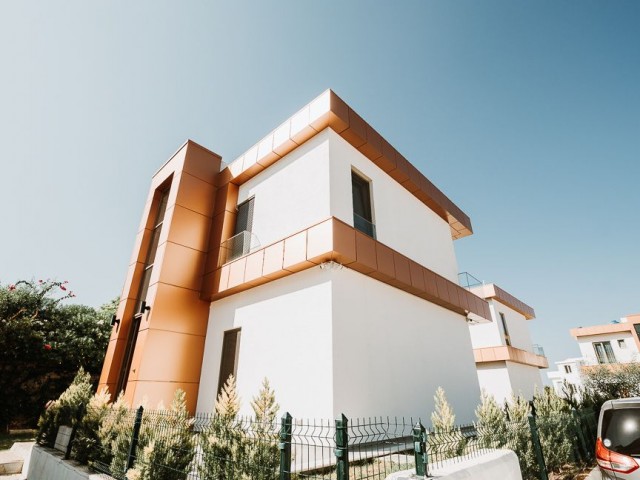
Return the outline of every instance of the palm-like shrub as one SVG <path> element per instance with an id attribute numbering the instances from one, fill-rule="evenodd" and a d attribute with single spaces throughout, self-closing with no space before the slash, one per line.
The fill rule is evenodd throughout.
<path id="1" fill-rule="evenodd" d="M 87 406 L 86 411 L 78 427 L 75 435 L 71 453 L 73 458 L 84 464 L 100 458 L 102 450 L 99 435 L 100 428 L 104 420 L 110 411 L 110 407 L 109 402 L 111 397 L 106 388 L 92 396 Z"/>
<path id="2" fill-rule="evenodd" d="M 248 478 L 252 480 L 272 480 L 277 479 L 279 475 L 277 471 L 280 457 L 278 445 L 279 435 L 275 422 L 279 407 L 276 401 L 274 392 L 271 388 L 266 377 L 262 382 L 262 387 L 257 396 L 253 398 L 251 404 L 255 417 L 254 427 L 252 431 L 252 440 L 249 447 L 249 461 L 246 465 L 245 472 Z"/>
<path id="3" fill-rule="evenodd" d="M 482 448 L 501 448 L 507 443 L 507 430 L 506 417 L 504 412 L 500 407 L 492 394 L 490 394 L 483 389 L 481 393 L 481 402 L 475 411 L 477 420 L 476 427 L 478 434 L 478 445 Z"/>

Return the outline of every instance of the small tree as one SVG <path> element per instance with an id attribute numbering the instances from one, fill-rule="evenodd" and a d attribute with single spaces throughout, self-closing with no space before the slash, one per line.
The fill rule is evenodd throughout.
<path id="1" fill-rule="evenodd" d="M 444 389 L 439 386 L 433 399 L 435 400 L 434 411 L 431 415 L 433 433 L 427 437 L 427 444 L 432 454 L 438 461 L 455 456 L 463 450 L 466 443 L 459 430 L 454 428 L 455 420 L 455 415 L 451 406 L 448 402 Z"/>
<path id="2" fill-rule="evenodd" d="M 101 426 L 110 409 L 109 401 L 111 397 L 107 389 L 103 389 L 92 396 L 86 408 L 86 412 L 79 425 L 75 435 L 72 450 L 72 456 L 78 461 L 85 464 L 100 457 L 101 451 L 101 446 L 99 432 Z"/>
<path id="3" fill-rule="evenodd" d="M 249 479 L 256 480 L 275 480 L 278 476 L 277 471 L 279 464 L 278 432 L 274 425 L 279 408 L 275 398 L 275 393 L 271 388 L 266 377 L 258 394 L 251 402 L 251 406 L 254 412 L 255 420 L 252 438 L 246 472 Z"/>
<path id="4" fill-rule="evenodd" d="M 189 467 L 193 459 L 195 451 L 195 439 L 190 430 L 194 420 L 189 417 L 186 405 L 186 393 L 179 388 L 175 393 L 170 409 L 159 408 L 156 412 L 144 412 L 138 448 L 142 452 L 136 459 L 135 467 L 127 472 L 127 478 L 135 478 L 141 480 L 185 480 L 189 473 Z"/>
<path id="5" fill-rule="evenodd" d="M 246 456 L 246 447 L 245 434 L 241 427 L 236 421 L 240 406 L 240 402 L 236 388 L 236 382 L 234 376 L 230 375 L 218 397 L 215 407 L 216 414 L 207 430 L 201 434 L 201 443 L 203 455 L 201 464 L 199 466 L 201 480 L 237 480 L 241 474 L 241 465 Z"/>
<path id="6" fill-rule="evenodd" d="M 525 480 L 538 478 L 538 467 L 535 459 L 528 418 L 531 413 L 531 408 L 529 403 L 523 396 L 512 393 L 511 399 L 507 403 L 507 414 L 510 422 L 507 424 L 508 434 L 508 438 L 507 447 L 515 451 L 519 459 L 522 475 Z"/>
<path id="7" fill-rule="evenodd" d="M 130 407 L 124 399 L 122 392 L 111 406 L 110 410 L 103 420 L 98 432 L 100 444 L 100 452 L 99 456 L 96 460 L 110 466 L 110 471 L 117 475 L 121 475 L 125 473 L 129 450 L 134 419 Z"/>
<path id="8" fill-rule="evenodd" d="M 507 438 L 507 430 L 505 413 L 498 404 L 494 396 L 483 389 L 481 393 L 481 402 L 475 411 L 477 420 L 476 427 L 479 435 L 478 443 L 481 448 L 501 448 L 506 444 Z"/>
<path id="9" fill-rule="evenodd" d="M 537 415 L 537 422 L 541 445 L 544 453 L 546 466 L 549 470 L 557 471 L 572 460 L 572 447 L 575 436 L 575 426 L 568 403 L 562 399 L 549 387 L 545 387 L 542 392 L 535 392 L 534 397 L 534 405 Z"/>

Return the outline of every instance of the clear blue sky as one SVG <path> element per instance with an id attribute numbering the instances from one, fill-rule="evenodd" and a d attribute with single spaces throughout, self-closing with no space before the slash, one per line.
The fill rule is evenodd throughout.
<path id="1" fill-rule="evenodd" d="M 243 2 L 183 1 L 40 1 L 4 0 L 0 5 L 0 200 L 1 204 L 0 281 L 49 277 L 70 281 L 81 303 L 99 305 L 120 293 L 151 175 L 189 137 L 230 160 L 323 90 L 332 87 L 472 218 L 475 234 L 456 243 L 460 270 L 496 283 L 534 307 L 538 318 L 530 323 L 534 340 L 544 346 L 552 362 L 579 353 L 568 328 L 607 322 L 640 309 L 640 2 L 634 1 L 375 1 L 265 1 Z"/>

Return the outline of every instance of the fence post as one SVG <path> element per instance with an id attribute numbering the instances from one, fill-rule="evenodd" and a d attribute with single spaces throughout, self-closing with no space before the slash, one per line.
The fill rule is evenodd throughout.
<path id="1" fill-rule="evenodd" d="M 426 452 L 426 429 L 419 420 L 418 422 L 413 428 L 414 454 L 415 459 L 416 475 L 425 477 L 427 473 L 427 462 L 428 460 Z"/>
<path id="2" fill-rule="evenodd" d="M 538 432 L 538 430 L 535 417 L 530 414 L 528 418 L 532 441 L 533 446 L 535 455 L 539 469 L 540 477 L 541 480 L 548 480 L 548 476 L 543 453 Z"/>
<path id="3" fill-rule="evenodd" d="M 287 411 L 281 420 L 281 421 L 279 450 L 280 448 L 280 457 L 279 480 L 290 480 L 291 476 L 291 451 L 292 429 L 292 417 Z"/>
<path id="4" fill-rule="evenodd" d="M 142 406 L 140 406 L 137 411 L 134 423 L 131 441 L 127 462 L 126 467 L 124 474 L 133 467 L 136 456 L 136 451 L 138 442 L 139 434 L 141 426 L 143 413 L 144 410 Z"/>
<path id="5" fill-rule="evenodd" d="M 336 450 L 335 448 L 336 464 L 337 480 L 348 480 L 349 478 L 348 427 L 348 420 L 344 414 L 342 414 L 340 419 L 335 420 L 336 436 Z"/>

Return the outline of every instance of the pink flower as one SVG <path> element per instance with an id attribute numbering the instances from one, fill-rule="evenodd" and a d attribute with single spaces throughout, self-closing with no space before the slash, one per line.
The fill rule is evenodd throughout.
<path id="1" fill-rule="evenodd" d="M 44 344 L 43 349 L 47 351 L 50 351 L 52 348 L 53 347 L 49 344 Z"/>
<path id="2" fill-rule="evenodd" d="M 38 281 L 40 284 L 44 282 L 42 281 L 44 280 L 40 279 Z"/>
<path id="3" fill-rule="evenodd" d="M 69 292 L 69 296 L 72 297 L 76 297 L 76 296 L 73 292 Z"/>
<path id="4" fill-rule="evenodd" d="M 65 286 L 64 285 L 60 285 L 60 289 L 64 291 L 65 291 L 67 290 Z"/>
<path id="5" fill-rule="evenodd" d="M 12 291 L 16 289 L 16 286 L 13 284 L 9 286 L 8 289 L 8 290 Z"/>

